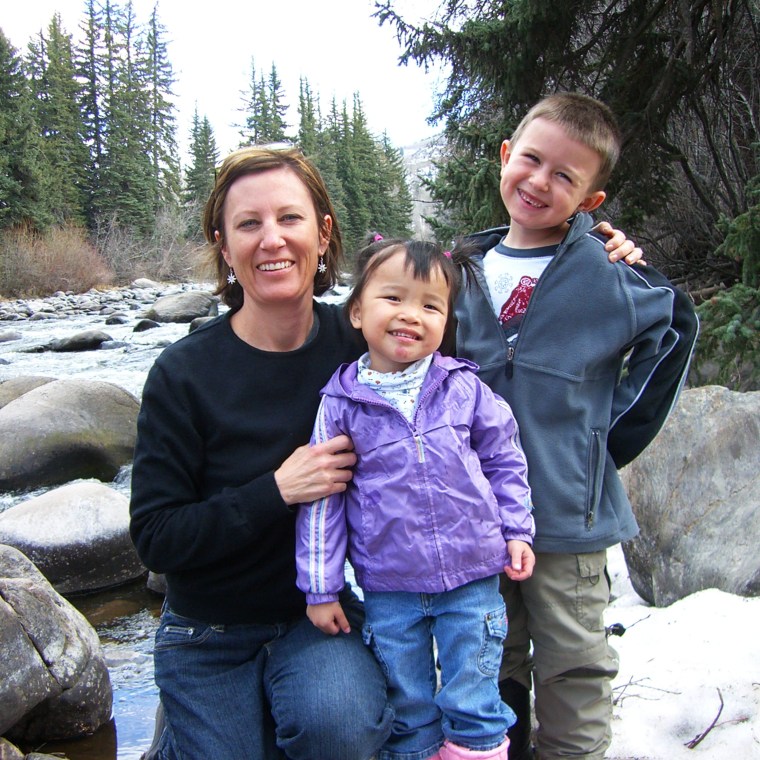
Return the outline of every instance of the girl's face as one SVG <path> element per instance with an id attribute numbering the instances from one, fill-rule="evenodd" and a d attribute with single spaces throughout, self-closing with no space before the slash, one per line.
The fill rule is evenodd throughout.
<path id="1" fill-rule="evenodd" d="M 406 265 L 406 252 L 400 249 L 377 267 L 368 280 L 361 296 L 349 309 L 352 326 L 361 330 L 368 344 L 371 368 L 380 372 L 396 372 L 433 353 L 441 345 L 448 316 L 449 287 L 440 269 L 433 267 L 429 281 L 415 279 Z"/>
<path id="2" fill-rule="evenodd" d="M 230 186 L 224 206 L 224 239 L 221 252 L 228 265 L 232 268 L 244 292 L 244 299 L 263 306 L 291 302 L 295 304 L 312 299 L 314 279 L 319 256 L 325 252 L 329 242 L 332 223 L 331 217 L 318 218 L 311 195 L 302 180 L 289 168 L 284 167 L 242 176 Z"/>

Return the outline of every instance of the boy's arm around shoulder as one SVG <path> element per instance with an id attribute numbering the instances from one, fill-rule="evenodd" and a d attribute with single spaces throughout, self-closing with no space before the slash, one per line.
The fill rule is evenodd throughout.
<path id="1" fill-rule="evenodd" d="M 640 454 L 656 436 L 676 402 L 685 381 L 698 333 L 698 320 L 690 298 L 653 267 L 636 266 L 636 273 L 648 288 L 660 293 L 662 302 L 656 308 L 665 309 L 663 314 L 646 324 L 633 347 L 625 374 L 615 394 L 612 422 L 607 444 L 608 450 L 618 469 L 626 465 Z"/>
<path id="2" fill-rule="evenodd" d="M 345 516 L 345 490 L 299 506 L 296 518 L 296 551 L 297 585 L 306 594 L 307 604 L 320 604 L 337 601 L 339 593 L 345 585 L 344 566 L 347 549 L 347 528 Z M 329 397 L 322 396 L 312 437 L 311 445 L 329 440 L 342 432 L 331 419 Z"/>

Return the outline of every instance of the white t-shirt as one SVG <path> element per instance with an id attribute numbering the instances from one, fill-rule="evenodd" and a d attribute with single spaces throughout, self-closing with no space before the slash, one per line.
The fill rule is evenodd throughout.
<path id="1" fill-rule="evenodd" d="M 556 251 L 556 245 L 532 249 L 516 249 L 506 246 L 501 242 L 485 254 L 483 262 L 485 279 L 489 290 L 493 309 L 509 340 L 516 339 L 522 319 L 536 283 Z"/>

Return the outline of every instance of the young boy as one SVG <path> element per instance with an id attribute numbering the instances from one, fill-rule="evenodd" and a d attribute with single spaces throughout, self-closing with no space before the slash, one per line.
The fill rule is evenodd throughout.
<path id="1" fill-rule="evenodd" d="M 569 93 L 550 96 L 533 107 L 501 149 L 501 195 L 511 220 L 510 226 L 473 235 L 483 267 L 457 301 L 457 354 L 478 363 L 480 377 L 510 404 L 519 424 L 535 506 L 535 570 L 532 578 L 518 585 L 502 578 L 510 625 L 500 679 L 502 697 L 517 712 L 518 722 L 511 733 L 510 759 L 530 757 L 530 685 L 535 672 L 536 739 L 541 760 L 565 757 L 602 758 L 611 740 L 611 680 L 618 670 L 617 655 L 608 644 L 602 615 L 610 600 L 605 549 L 633 537 L 639 529 L 616 471 L 640 453 L 661 428 L 682 386 L 698 329 L 690 300 L 651 267 L 610 266 L 601 241 L 591 234 L 591 212 L 605 200 L 604 186 L 620 153 L 619 131 L 611 111 L 593 98 Z"/>

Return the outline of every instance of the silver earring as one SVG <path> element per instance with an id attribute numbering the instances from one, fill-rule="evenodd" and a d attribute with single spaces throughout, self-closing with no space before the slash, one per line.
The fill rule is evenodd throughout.
<path id="1" fill-rule="evenodd" d="M 327 266 L 324 261 L 324 256 L 320 254 L 317 270 L 320 274 L 324 274 L 327 270 Z"/>
<path id="2" fill-rule="evenodd" d="M 229 285 L 233 285 L 237 280 L 236 276 L 233 269 L 231 267 L 230 270 L 227 276 L 227 282 Z"/>

